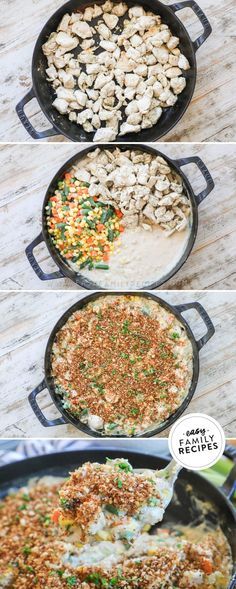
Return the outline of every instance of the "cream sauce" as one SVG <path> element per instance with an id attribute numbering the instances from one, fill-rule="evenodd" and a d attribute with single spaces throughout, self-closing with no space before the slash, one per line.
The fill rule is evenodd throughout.
<path id="1" fill-rule="evenodd" d="M 141 227 L 133 229 L 126 229 L 119 239 L 119 242 L 114 243 L 115 247 L 109 261 L 109 270 L 94 269 L 90 271 L 87 269 L 82 270 L 82 275 L 91 280 L 104 289 L 124 289 L 128 288 L 137 289 L 148 286 L 162 278 L 176 266 L 184 252 L 187 246 L 191 229 L 191 220 L 188 227 L 184 230 L 180 232 L 174 232 L 171 236 L 167 237 L 162 229 L 157 226 L 153 226 L 151 230 L 146 230 Z"/>

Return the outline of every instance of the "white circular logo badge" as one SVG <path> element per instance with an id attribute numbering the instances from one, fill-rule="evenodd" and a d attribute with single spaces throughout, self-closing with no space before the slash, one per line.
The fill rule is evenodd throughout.
<path id="1" fill-rule="evenodd" d="M 170 453 L 177 463 L 191 470 L 202 470 L 213 466 L 220 458 L 224 452 L 225 444 L 225 439 L 224 432 L 220 424 L 213 418 L 205 414 L 198 413 L 194 413 L 183 417 L 178 420 L 171 429 L 168 440 Z"/>

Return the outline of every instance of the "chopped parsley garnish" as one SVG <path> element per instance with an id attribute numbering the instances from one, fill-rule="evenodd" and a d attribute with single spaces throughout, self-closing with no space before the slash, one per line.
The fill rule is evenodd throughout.
<path id="1" fill-rule="evenodd" d="M 22 493 L 22 498 L 25 502 L 29 502 L 31 498 L 30 497 L 28 494 L 24 493 L 23 495 Z"/>
<path id="2" fill-rule="evenodd" d="M 158 504 L 158 499 L 155 497 L 153 497 L 149 499 L 149 505 L 153 507 L 157 506 Z"/>
<path id="3" fill-rule="evenodd" d="M 20 511 L 26 510 L 27 509 L 27 505 L 28 504 L 24 503 L 18 508 Z"/>
<path id="4" fill-rule="evenodd" d="M 69 509 L 70 507 L 70 503 L 67 499 L 63 498 L 60 498 L 60 505 L 64 507 L 65 509 Z"/>
<path id="5" fill-rule="evenodd" d="M 119 514 L 119 512 L 118 508 L 111 504 L 107 504 L 105 507 L 106 510 L 110 513 L 117 515 Z"/>
<path id="6" fill-rule="evenodd" d="M 89 409 L 85 408 L 80 412 L 80 416 L 84 416 L 88 414 L 88 410 Z"/>
<path id="7" fill-rule="evenodd" d="M 115 464 L 122 470 L 126 472 L 132 472 L 132 470 L 133 470 L 131 465 L 126 462 L 122 462 L 122 461 Z"/>
<path id="8" fill-rule="evenodd" d="M 122 480 L 118 478 L 116 480 L 117 486 L 120 490 L 123 486 Z"/>
<path id="9" fill-rule="evenodd" d="M 74 587 L 77 583 L 77 577 L 75 576 L 69 576 L 71 577 L 67 577 L 66 580 L 68 587 Z"/>
<path id="10" fill-rule="evenodd" d="M 111 423 L 107 425 L 107 428 L 110 430 L 116 429 L 115 428 L 119 425 L 116 423 Z"/>
<path id="11" fill-rule="evenodd" d="M 180 336 L 177 332 L 173 332 L 171 335 L 171 338 L 175 340 L 179 339 L 180 337 Z"/>
<path id="12" fill-rule="evenodd" d="M 122 333 L 125 335 L 127 335 L 129 332 L 129 321 L 127 320 L 126 319 L 123 323 L 122 329 Z"/>
<path id="13" fill-rule="evenodd" d="M 130 412 L 132 415 L 138 415 L 139 413 L 139 409 L 137 408 L 132 408 Z"/>
<path id="14" fill-rule="evenodd" d="M 107 586 L 109 585 L 104 585 L 103 581 L 105 581 L 106 584 L 108 582 L 98 573 L 90 573 L 85 579 L 86 582 L 91 582 L 96 586 L 98 586 L 102 584 L 102 586 Z"/>
<path id="15" fill-rule="evenodd" d="M 34 568 L 30 566 L 26 566 L 26 570 L 31 573 L 34 573 L 35 572 Z"/>
<path id="16" fill-rule="evenodd" d="M 24 546 L 22 550 L 23 554 L 27 556 L 28 555 L 31 553 L 31 548 L 27 545 L 25 546 Z"/>

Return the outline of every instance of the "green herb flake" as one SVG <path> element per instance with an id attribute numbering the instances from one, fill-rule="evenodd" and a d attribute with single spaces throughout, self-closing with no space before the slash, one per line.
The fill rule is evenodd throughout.
<path id="1" fill-rule="evenodd" d="M 171 335 L 171 338 L 175 340 L 179 339 L 180 337 L 180 336 L 177 332 L 173 332 Z"/>
<path id="2" fill-rule="evenodd" d="M 119 511 L 114 505 L 110 504 L 106 504 L 105 507 L 106 511 L 108 511 L 110 513 L 117 515 L 119 514 Z"/>
<path id="3" fill-rule="evenodd" d="M 131 409 L 130 413 L 133 415 L 138 415 L 139 413 L 139 409 L 138 408 L 135 408 Z"/>
<path id="4" fill-rule="evenodd" d="M 158 499 L 155 497 L 153 497 L 149 499 L 149 502 L 148 502 L 150 506 L 154 507 L 158 505 Z"/>
<path id="5" fill-rule="evenodd" d="M 77 583 L 77 577 L 73 575 L 73 576 L 68 577 L 66 578 L 66 582 L 69 588 L 70 587 L 74 587 Z"/>
<path id="6" fill-rule="evenodd" d="M 27 545 L 23 547 L 22 551 L 24 555 L 28 556 L 31 552 L 31 548 Z"/>
<path id="7" fill-rule="evenodd" d="M 125 462 L 121 462 L 123 461 L 119 462 L 118 461 L 117 465 L 119 469 L 126 472 L 126 473 L 131 472 L 133 471 L 132 467 L 129 463 Z"/>
<path id="8" fill-rule="evenodd" d="M 22 497 L 23 501 L 28 502 L 32 499 L 30 498 L 29 494 L 24 493 L 23 495 L 22 493 L 21 499 Z"/>
<path id="9" fill-rule="evenodd" d="M 122 480 L 119 478 L 116 479 L 117 486 L 120 490 L 123 486 Z"/>
<path id="10" fill-rule="evenodd" d="M 127 335 L 129 332 L 129 321 L 127 320 L 126 319 L 123 323 L 122 329 L 122 333 L 125 335 Z"/>
<path id="11" fill-rule="evenodd" d="M 34 573 L 35 572 L 34 568 L 30 566 L 26 566 L 26 568 L 27 572 Z"/>

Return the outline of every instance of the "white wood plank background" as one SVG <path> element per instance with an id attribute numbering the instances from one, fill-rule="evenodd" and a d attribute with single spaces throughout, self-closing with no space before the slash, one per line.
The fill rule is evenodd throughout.
<path id="1" fill-rule="evenodd" d="M 62 144 L 10 145 L 0 146 L 1 187 L 0 196 L 0 290 L 33 289 L 77 289 L 77 286 L 68 279 L 41 282 L 32 269 L 25 255 L 25 248 L 41 231 L 41 209 L 45 191 L 53 176 L 66 160 L 86 145 Z M 199 227 L 197 239 L 191 255 L 180 271 L 161 288 L 165 289 L 234 289 L 236 284 L 236 218 L 235 195 L 236 165 L 236 144 L 216 144 L 181 145 L 175 144 L 161 144 L 160 148 L 163 153 L 173 158 L 194 155 L 199 155 L 208 167 L 215 181 L 215 188 L 199 207 Z M 195 165 L 191 165 L 182 168 L 192 183 L 196 194 L 205 187 L 205 181 Z M 51 271 L 56 269 L 45 245 L 40 245 L 35 251 L 35 255 L 43 269 Z"/>
<path id="2" fill-rule="evenodd" d="M 66 309 L 81 297 L 84 293 L 66 292 L 45 292 L 25 293 L 0 293 L 0 337 L 1 341 L 0 360 L 0 407 L 0 438 L 59 437 L 85 437 L 77 429 L 69 425 L 46 428 L 42 427 L 33 413 L 27 401 L 28 394 L 42 381 L 44 375 L 43 366 L 44 353 L 48 337 L 55 323 Z M 194 397 L 186 412 L 203 412 L 212 416 L 221 423 L 227 437 L 235 437 L 236 425 L 236 406 L 235 401 L 236 367 L 235 361 L 236 349 L 235 331 L 236 327 L 236 292 L 198 292 L 162 292 L 161 297 L 173 304 L 177 304 L 197 300 L 201 302 L 209 314 L 215 326 L 216 333 L 200 352 L 200 378 Z M 38 398 L 40 406 L 49 418 L 56 418 L 59 414 L 52 404 L 48 391 L 44 391 Z M 205 334 L 205 327 L 195 311 L 187 311 L 186 316 L 197 338 Z M 158 437 L 165 437 L 168 433 L 167 429 Z"/>
<path id="3" fill-rule="evenodd" d="M 233 141 L 236 136 L 236 114 L 235 91 L 236 66 L 235 53 L 236 48 L 235 35 L 236 21 L 235 0 L 201 0 L 197 1 L 211 22 L 213 32 L 202 47 L 197 52 L 198 77 L 194 96 L 192 102 L 180 123 L 166 137 L 166 141 Z M 64 0 L 0 0 L 0 62 L 1 80 L 0 99 L 1 103 L 0 116 L 0 141 L 34 141 L 28 134 L 20 122 L 15 111 L 15 106 L 31 88 L 31 62 L 34 45 L 41 30 L 48 19 L 62 4 Z M 203 31 L 200 22 L 189 7 L 178 13 L 194 40 Z M 34 99 L 27 108 L 27 113 L 30 117 L 31 121 L 37 130 L 48 129 L 50 125 Z M 48 138 L 47 142 L 68 141 L 61 136 Z M 167 4 L 172 4 L 174 0 L 162 0 Z"/>

